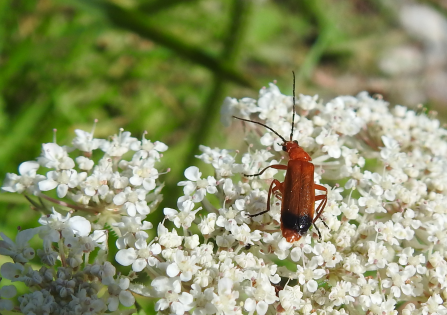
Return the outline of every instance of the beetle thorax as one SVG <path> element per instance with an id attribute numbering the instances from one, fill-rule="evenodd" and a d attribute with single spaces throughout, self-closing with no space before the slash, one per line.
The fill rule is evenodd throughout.
<path id="1" fill-rule="evenodd" d="M 290 160 L 292 160 L 311 161 L 312 160 L 309 154 L 301 147 L 299 145 L 297 141 L 287 141 L 284 146 L 289 155 Z"/>

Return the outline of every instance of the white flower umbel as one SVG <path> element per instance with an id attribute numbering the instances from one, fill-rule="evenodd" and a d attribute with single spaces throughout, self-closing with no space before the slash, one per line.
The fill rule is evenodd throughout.
<path id="1" fill-rule="evenodd" d="M 215 308 L 212 312 L 220 314 L 266 314 L 270 313 L 305 314 L 316 312 L 331 314 L 396 314 L 400 310 L 413 308 L 417 314 L 424 314 L 435 305 L 442 309 L 447 288 L 446 237 L 444 232 L 447 220 L 446 202 L 447 178 L 444 171 L 447 164 L 447 132 L 439 127 L 438 121 L 400 106 L 394 111 L 381 98 L 373 98 L 363 92 L 356 96 L 341 96 L 325 104 L 316 97 L 300 95 L 297 99 L 294 139 L 311 155 L 315 168 L 315 182 L 328 188 L 328 202 L 322 217 L 327 227 L 321 221 L 315 223 L 321 233 L 321 240 L 314 227 L 299 241 L 292 244 L 283 239 L 280 229 L 282 195 L 272 195 L 269 212 L 253 218 L 246 216 L 266 210 L 269 185 L 274 177 L 282 182 L 284 171 L 270 170 L 257 177 L 247 177 L 243 174 L 253 174 L 272 164 L 287 164 L 288 157 L 282 153 L 278 136 L 260 125 L 232 120 L 232 115 L 261 122 L 287 138 L 291 131 L 293 97 L 283 95 L 274 84 L 261 91 L 259 99 L 225 99 L 222 119 L 225 123 L 244 124 L 246 129 L 253 129 L 253 134 L 244 134 L 253 143 L 239 156 L 234 149 L 200 147 L 200 159 L 214 168 L 214 178 L 192 165 L 185 172 L 186 181 L 179 182 L 184 188 L 184 195 L 178 198 L 178 209 L 164 208 L 165 218 L 178 228 L 168 231 L 166 221 L 158 227 L 162 261 L 149 271 L 167 284 L 176 279 L 175 299 L 169 305 L 164 298 L 161 309 L 174 304 L 181 291 L 192 295 L 196 304 L 189 312 L 206 315 L 212 309 L 205 306 L 211 301 Z M 160 297 L 166 293 L 151 289 L 147 296 Z M 198 235 L 199 244 L 191 245 L 190 237 Z M 142 288 L 134 287 L 135 292 L 143 293 Z"/>
<path id="2" fill-rule="evenodd" d="M 50 213 L 43 207 L 47 213 L 39 219 L 40 227 L 19 231 L 14 242 L 0 231 L 0 254 L 8 256 L 14 261 L 2 264 L 1 275 L 13 282 L 24 282 L 31 292 L 18 297 L 20 305 L 15 308 L 25 314 L 102 314 L 116 311 L 120 314 L 131 314 L 135 309 L 119 310 L 120 304 L 127 307 L 134 306 L 135 298 L 128 288 L 135 275 L 117 277 L 115 267 L 108 260 L 108 229 L 113 228 L 118 237 L 116 244 L 118 250 L 117 261 L 123 265 L 132 264 L 135 271 L 141 271 L 147 266 L 153 266 L 159 263 L 160 243 L 147 243 L 148 234 L 144 231 L 154 228 L 152 224 L 143 220 L 161 200 L 160 190 L 162 186 L 158 181 L 159 173 L 156 166 L 167 146 L 160 142 L 152 143 L 144 138 L 140 141 L 131 137 L 129 132 L 122 132 L 109 140 L 93 138 L 93 133 L 76 130 L 77 137 L 73 141 L 73 147 L 61 146 L 55 143 L 43 144 L 42 155 L 36 161 L 23 162 L 19 168 L 19 175 L 8 173 L 2 190 L 6 191 L 34 195 L 40 198 L 42 202 L 33 202 L 34 207 L 38 209 L 47 201 L 58 207 Z M 15 287 L 5 286 L 0 292 L 2 299 L 15 296 Z M 39 237 L 43 242 L 42 248 L 34 249 L 28 244 L 33 237 Z M 14 308 L 12 301 L 1 299 L 0 309 L 9 310 Z M 42 267 L 36 270 L 30 262 L 37 255 Z M 98 154 L 99 148 L 103 151 L 102 158 Z M 57 199 L 50 193 L 56 191 Z M 100 159 L 89 159 L 94 156 Z"/>
<path id="3" fill-rule="evenodd" d="M 182 196 L 168 196 L 178 202 L 175 208 L 158 209 L 166 215 L 163 222 L 153 224 L 144 220 L 161 199 L 156 163 L 167 148 L 164 144 L 143 139 L 139 141 L 122 131 L 110 140 L 95 141 L 92 134 L 79 131 L 74 146 L 85 155 L 75 158 L 71 149 L 54 144 L 46 145 L 39 165 L 51 168 L 39 175 L 37 162 L 27 162 L 19 168 L 19 175 L 7 174 L 4 191 L 34 194 L 57 204 L 57 200 L 43 194 L 49 189 L 72 200 L 73 204 L 62 202 L 58 205 L 81 211 L 65 215 L 55 211 L 39 220 L 43 226 L 29 232 L 21 231 L 14 242 L 1 234 L 0 253 L 11 257 L 14 262 L 4 264 L 0 270 L 4 278 L 25 283 L 33 291 L 19 298 L 21 311 L 36 313 L 58 308 L 75 310 L 73 314 L 81 314 L 88 303 L 91 315 L 112 312 L 135 303 L 132 293 L 156 300 L 155 309 L 160 314 L 341 314 L 447 314 L 447 210 L 447 133 L 436 119 L 400 106 L 392 107 L 380 98 L 374 98 L 365 93 L 354 96 L 341 96 L 325 103 L 316 96 L 299 95 L 296 100 L 296 113 L 293 139 L 310 155 L 315 166 L 314 182 L 327 188 L 328 201 L 320 220 L 296 243 L 288 243 L 281 233 L 281 203 L 285 198 L 277 190 L 271 197 L 270 212 L 254 217 L 247 216 L 266 210 L 269 186 L 274 177 L 282 183 L 285 171 L 270 169 L 259 176 L 250 176 L 270 165 L 287 164 L 288 158 L 280 148 L 280 137 L 260 125 L 233 120 L 232 115 L 264 123 L 288 139 L 292 128 L 293 99 L 272 84 L 261 90 L 259 99 L 225 99 L 221 121 L 234 124 L 240 138 L 245 137 L 250 144 L 240 155 L 234 148 L 212 148 L 200 146 L 202 154 L 197 157 L 214 168 L 212 175 L 192 165 L 186 169 Z M 107 262 L 105 252 L 105 224 L 113 227 L 118 235 L 116 261 Z M 27 261 L 36 256 L 28 241 L 34 236 L 44 239 L 43 248 L 36 251 L 45 267 L 36 272 Z M 129 276 L 117 275 L 112 263 L 132 267 Z M 91 159 L 95 149 L 103 149 L 105 157 L 96 162 Z M 129 160 L 121 156 L 132 151 L 136 151 Z M 154 237 L 146 231 L 158 226 Z M 98 252 L 94 262 L 90 262 L 95 248 Z M 299 196 L 297 189 L 285 193 Z"/>

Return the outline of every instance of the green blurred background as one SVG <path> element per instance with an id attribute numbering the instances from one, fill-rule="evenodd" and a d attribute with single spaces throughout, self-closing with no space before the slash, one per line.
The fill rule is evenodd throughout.
<path id="1" fill-rule="evenodd" d="M 0 175 L 3 179 L 6 172 L 16 172 L 20 162 L 34 159 L 40 154 L 41 143 L 52 142 L 55 127 L 59 144 L 69 144 L 77 128 L 91 130 L 94 119 L 100 119 L 94 136 L 106 137 L 116 133 L 121 127 L 139 138 L 147 130 L 147 139 L 164 141 L 169 147 L 159 169 L 171 168 L 171 172 L 162 178 L 166 183 L 163 206 L 174 207 L 179 193 L 176 183 L 183 178 L 183 171 L 187 166 L 200 164 L 194 157 L 200 144 L 236 149 L 242 144 L 241 129 L 227 130 L 219 122 L 220 106 L 226 96 L 256 98 L 261 87 L 276 79 L 282 92 L 292 94 L 292 69 L 297 73 L 297 93 L 317 94 L 326 101 L 337 95 L 358 93 L 363 90 L 383 95 L 389 102 L 410 106 L 422 103 L 443 119 L 447 97 L 446 50 L 447 42 L 446 2 L 429 1 L 331 0 L 201 0 L 119 0 L 113 1 L 77 0 L 1 0 L 0 6 Z M 30 210 L 28 202 L 21 196 L 1 193 L 0 230 L 13 237 L 19 224 L 24 228 L 35 226 L 38 214 Z M 162 210 L 150 216 L 153 221 L 161 220 Z"/>

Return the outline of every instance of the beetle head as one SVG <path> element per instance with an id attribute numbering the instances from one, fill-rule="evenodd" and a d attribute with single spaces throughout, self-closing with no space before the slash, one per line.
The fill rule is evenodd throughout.
<path id="1" fill-rule="evenodd" d="M 286 141 L 286 142 L 282 144 L 282 149 L 289 154 L 289 158 L 292 160 L 308 161 L 312 160 L 310 156 L 303 148 L 299 146 L 298 141 L 294 140 L 295 141 Z"/>

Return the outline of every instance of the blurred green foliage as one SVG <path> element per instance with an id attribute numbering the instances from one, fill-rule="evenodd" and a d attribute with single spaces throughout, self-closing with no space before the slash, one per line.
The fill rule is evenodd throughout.
<path id="1" fill-rule="evenodd" d="M 225 96 L 240 97 L 256 97 L 258 89 L 277 78 L 282 92 L 291 93 L 291 70 L 297 71 L 297 91 L 304 94 L 318 94 L 325 99 L 339 94 L 354 93 L 364 89 L 385 94 L 390 101 L 399 100 L 393 91 L 381 89 L 367 83 L 367 77 L 384 76 L 377 67 L 377 57 L 388 44 L 411 41 L 399 27 L 394 7 L 379 0 L 352 1 L 310 0 L 150 0 L 145 1 L 127 0 L 106 1 L 92 0 L 4 0 L 0 2 L 0 161 L 0 176 L 16 171 L 21 162 L 35 159 L 40 153 L 41 143 L 53 141 L 53 129 L 57 129 L 56 136 L 58 144 L 70 144 L 75 129 L 91 130 L 94 119 L 100 119 L 95 132 L 95 137 L 108 137 L 123 128 L 139 138 L 147 130 L 147 139 L 164 141 L 170 148 L 166 153 L 160 169 L 171 168 L 171 172 L 161 178 L 167 183 L 163 195 L 168 196 L 161 206 L 174 207 L 179 191 L 176 183 L 183 178 L 183 171 L 188 166 L 197 164 L 198 144 L 236 149 L 242 144 L 241 129 L 231 130 L 240 134 L 227 141 L 229 131 L 219 123 L 219 110 Z M 13 238 L 17 225 L 27 228 L 34 226 L 39 215 L 31 210 L 25 198 L 2 193 L 0 197 L 0 229 Z M 161 208 L 149 218 L 155 222 L 162 219 Z"/>

